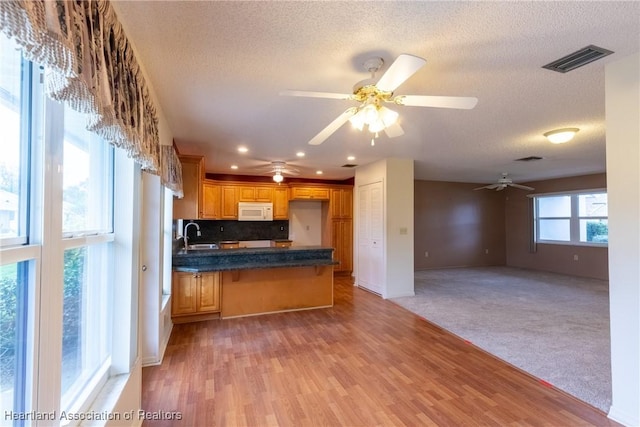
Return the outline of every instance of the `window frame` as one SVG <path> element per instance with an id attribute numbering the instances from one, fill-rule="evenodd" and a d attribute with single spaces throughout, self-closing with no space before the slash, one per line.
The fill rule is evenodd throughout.
<path id="1" fill-rule="evenodd" d="M 533 227 L 534 231 L 533 235 L 535 244 L 547 244 L 577 246 L 608 247 L 608 242 L 588 242 L 580 240 L 580 221 L 585 219 L 602 220 L 608 220 L 608 216 L 579 216 L 579 197 L 592 194 L 607 194 L 606 188 L 591 189 L 544 193 L 526 195 L 533 200 Z M 539 216 L 539 200 L 548 197 L 557 197 L 559 196 L 566 196 L 570 197 L 570 216 L 552 217 Z M 552 220 L 554 219 L 569 219 L 569 240 L 562 240 L 540 239 L 540 220 Z"/>
<path id="2" fill-rule="evenodd" d="M 135 227 L 129 230 L 139 214 L 137 181 L 142 173 L 139 166 L 121 150 L 109 147 L 111 192 L 108 230 L 85 230 L 74 235 L 62 231 L 63 184 L 64 106 L 44 96 L 44 68 L 22 58 L 22 88 L 30 97 L 20 107 L 28 104 L 29 109 L 20 114 L 20 149 L 30 156 L 20 157 L 20 186 L 27 185 L 25 195 L 19 202 L 27 204 L 26 221 L 19 224 L 27 231 L 17 239 L 12 236 L 0 240 L 0 266 L 27 262 L 27 299 L 19 309 L 27 309 L 26 322 L 20 317 L 26 336 L 16 346 L 26 350 L 23 365 L 13 386 L 16 393 L 23 391 L 17 407 L 21 412 L 60 413 L 61 408 L 63 312 L 64 269 L 63 256 L 65 250 L 104 244 L 110 245 L 110 269 L 115 272 L 110 282 L 109 298 L 112 305 L 110 316 L 107 321 L 107 342 L 110 348 L 108 358 L 96 368 L 93 375 L 67 409 L 73 412 L 83 412 L 95 405 L 96 397 L 112 393 L 111 382 L 120 381 L 124 374 L 132 373 L 137 359 L 137 336 L 131 326 L 137 326 L 137 256 Z M 15 421 L 13 425 L 50 425 L 45 421 Z M 23 78 L 27 69 L 30 79 Z"/>

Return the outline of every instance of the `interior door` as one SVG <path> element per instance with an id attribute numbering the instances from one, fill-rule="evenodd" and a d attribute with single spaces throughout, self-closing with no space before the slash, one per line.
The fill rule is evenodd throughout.
<path id="1" fill-rule="evenodd" d="M 359 206 L 358 215 L 358 266 L 357 275 L 358 285 L 382 295 L 384 280 L 384 228 L 383 189 L 382 182 L 369 183 L 358 187 Z"/>

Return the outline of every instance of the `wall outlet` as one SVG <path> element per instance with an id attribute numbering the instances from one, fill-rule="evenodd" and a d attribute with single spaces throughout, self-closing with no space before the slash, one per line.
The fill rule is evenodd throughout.
<path id="1" fill-rule="evenodd" d="M 426 250 L 424 254 L 425 258 L 428 258 L 429 256 L 429 252 L 427 251 Z"/>
<path id="2" fill-rule="evenodd" d="M 223 232 L 224 231 L 224 227 L 222 226 L 220 226 L 220 232 Z"/>
<path id="3" fill-rule="evenodd" d="M 578 261 L 579 260 L 579 256 L 576 254 L 574 254 L 573 259 L 574 261 Z"/>
<path id="4" fill-rule="evenodd" d="M 280 226 L 280 231 L 284 231 L 284 226 Z"/>

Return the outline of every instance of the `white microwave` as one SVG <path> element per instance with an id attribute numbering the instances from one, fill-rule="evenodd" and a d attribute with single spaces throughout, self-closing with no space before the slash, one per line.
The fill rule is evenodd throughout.
<path id="1" fill-rule="evenodd" d="M 273 221 L 273 203 L 248 202 L 238 202 L 238 221 Z"/>

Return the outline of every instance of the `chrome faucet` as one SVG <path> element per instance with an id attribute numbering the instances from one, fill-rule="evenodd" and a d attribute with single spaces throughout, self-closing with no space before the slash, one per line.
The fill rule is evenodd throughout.
<path id="1" fill-rule="evenodd" d="M 197 230 L 196 235 L 200 238 L 201 234 L 200 228 L 198 224 L 193 222 L 189 222 L 189 223 L 185 225 L 184 230 L 183 236 L 184 242 L 184 246 L 185 250 L 188 250 L 188 239 L 187 230 L 190 225 L 194 225 L 195 226 Z"/>

